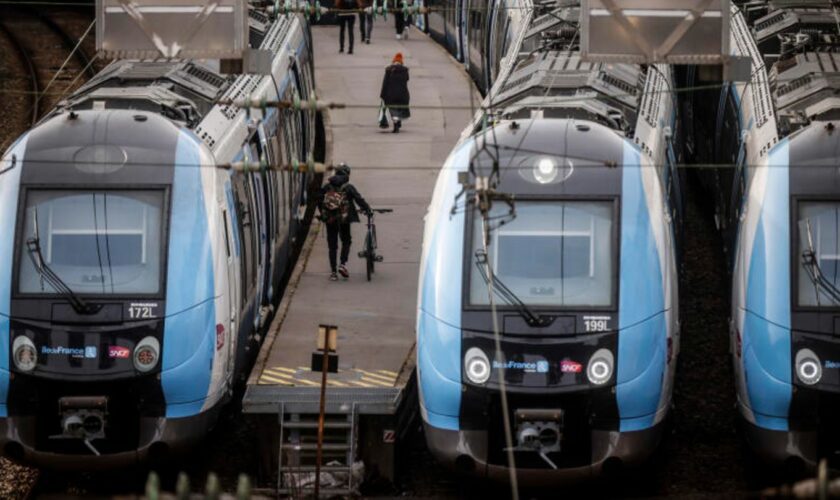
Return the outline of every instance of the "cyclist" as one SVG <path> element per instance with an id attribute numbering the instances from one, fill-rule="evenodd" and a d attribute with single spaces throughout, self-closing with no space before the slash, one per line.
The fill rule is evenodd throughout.
<path id="1" fill-rule="evenodd" d="M 320 219 L 326 224 L 331 273 L 330 281 L 338 281 L 338 272 L 345 279 L 349 279 L 349 273 L 346 266 L 349 257 L 352 240 L 351 235 L 351 224 L 360 222 L 356 205 L 366 214 L 371 214 L 371 208 L 353 185 L 349 182 L 351 169 L 349 165 L 343 162 L 336 168 L 335 173 L 321 190 L 319 207 L 320 213 Z M 341 243 L 340 266 L 337 266 L 338 241 L 340 237 Z"/>

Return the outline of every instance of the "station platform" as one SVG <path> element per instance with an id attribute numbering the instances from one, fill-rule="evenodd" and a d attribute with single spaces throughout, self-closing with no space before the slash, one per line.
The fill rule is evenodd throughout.
<path id="1" fill-rule="evenodd" d="M 393 208 L 393 213 L 376 216 L 379 252 L 383 257 L 371 282 L 366 281 L 364 261 L 356 256 L 364 240 L 365 224 L 354 224 L 349 279 L 330 283 L 325 229 L 315 222 L 251 375 L 243 403 L 244 412 L 254 414 L 277 414 L 282 403 L 288 413 L 290 404 L 309 406 L 319 398 L 320 374 L 309 371 L 319 323 L 338 326 L 339 373 L 329 375 L 327 404 L 354 403 L 359 414 L 387 414 L 395 412 L 403 389 L 414 369 L 415 322 L 418 274 L 424 217 L 439 169 L 470 119 L 469 102 L 480 97 L 462 66 L 430 38 L 413 28 L 408 40 L 396 41 L 392 17 L 387 22 L 380 20 L 374 26 L 372 44 L 361 44 L 357 23 L 355 54 L 339 54 L 338 26 L 313 26 L 318 99 L 323 101 L 378 105 L 383 72 L 396 52 L 402 52 L 410 72 L 411 105 L 458 106 L 456 110 L 414 109 L 398 135 L 379 128 L 377 108 L 354 108 L 330 111 L 326 120 L 329 163 L 347 162 L 352 168 L 351 181 L 373 208 Z"/>

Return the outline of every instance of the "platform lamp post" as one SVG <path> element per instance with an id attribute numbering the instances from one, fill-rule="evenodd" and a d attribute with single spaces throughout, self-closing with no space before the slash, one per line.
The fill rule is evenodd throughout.
<path id="1" fill-rule="evenodd" d="M 337 326 L 321 324 L 318 329 L 317 348 L 312 354 L 311 361 L 311 371 L 322 373 L 320 392 L 319 415 L 317 434 L 317 443 L 314 493 L 315 499 L 319 498 L 320 488 L 320 472 L 322 460 L 325 419 L 325 404 L 328 373 L 337 373 L 338 369 L 337 340 L 338 330 Z"/>

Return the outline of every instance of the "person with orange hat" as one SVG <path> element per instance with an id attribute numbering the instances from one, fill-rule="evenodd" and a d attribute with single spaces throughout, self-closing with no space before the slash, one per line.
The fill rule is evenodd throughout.
<path id="1" fill-rule="evenodd" d="M 393 123 L 393 133 L 399 133 L 402 125 L 402 121 L 410 117 L 410 94 L 408 88 L 409 74 L 409 70 L 404 64 L 403 53 L 397 53 L 394 57 L 391 65 L 386 68 L 381 90 L 380 96 L 384 104 L 391 116 Z"/>

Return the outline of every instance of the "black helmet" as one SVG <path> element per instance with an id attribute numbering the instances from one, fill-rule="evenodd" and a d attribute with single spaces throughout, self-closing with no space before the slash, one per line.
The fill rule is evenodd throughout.
<path id="1" fill-rule="evenodd" d="M 347 163 L 343 162 L 342 162 L 335 168 L 335 172 L 337 176 L 338 175 L 349 177 L 351 172 L 351 168 Z"/>

